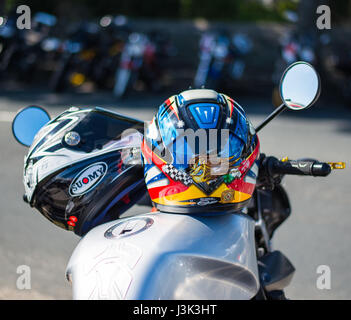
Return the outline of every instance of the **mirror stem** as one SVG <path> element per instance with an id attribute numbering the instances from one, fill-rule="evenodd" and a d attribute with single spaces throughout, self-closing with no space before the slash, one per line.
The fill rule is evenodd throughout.
<path id="1" fill-rule="evenodd" d="M 257 132 L 261 130 L 264 127 L 273 119 L 285 110 L 287 109 L 286 105 L 283 103 L 266 118 L 260 125 L 256 127 L 255 131 Z"/>

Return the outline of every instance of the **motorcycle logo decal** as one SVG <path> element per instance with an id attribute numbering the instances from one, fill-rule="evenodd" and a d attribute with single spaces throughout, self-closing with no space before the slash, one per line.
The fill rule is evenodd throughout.
<path id="1" fill-rule="evenodd" d="M 142 250 L 138 247 L 132 244 L 124 242 L 114 243 L 110 242 L 106 247 L 92 258 L 86 266 L 86 273 L 84 273 L 84 279 L 87 283 L 91 284 L 85 294 L 86 299 L 93 300 L 104 300 L 108 299 L 117 300 L 125 299 L 129 289 L 133 280 L 132 274 L 142 255 Z"/>
<path id="2" fill-rule="evenodd" d="M 106 163 L 102 162 L 98 162 L 91 165 L 81 171 L 73 180 L 69 188 L 69 194 L 72 196 L 79 196 L 84 194 L 91 190 L 99 184 L 104 177 L 107 171 L 108 167 Z"/>

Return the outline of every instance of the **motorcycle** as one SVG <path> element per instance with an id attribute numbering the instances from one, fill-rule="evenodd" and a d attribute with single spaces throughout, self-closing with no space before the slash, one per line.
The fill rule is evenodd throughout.
<path id="1" fill-rule="evenodd" d="M 280 54 L 279 59 L 275 62 L 274 70 L 272 75 L 272 79 L 274 87 L 273 89 L 272 96 L 273 105 L 277 107 L 281 105 L 282 101 L 279 94 L 279 86 L 280 76 L 283 71 L 291 64 L 298 61 L 305 61 L 315 66 L 317 62 L 316 48 L 316 42 L 313 35 L 309 35 L 305 33 L 301 35 L 294 31 L 283 36 L 280 40 Z"/>
<path id="2" fill-rule="evenodd" d="M 39 12 L 34 15 L 32 22 L 32 28 L 28 30 L 27 29 L 21 30 L 16 28 L 15 21 L 10 19 L 2 29 L 1 33 L 6 39 L 4 50 L 0 57 L 0 72 L 7 75 L 11 72 L 14 72 L 19 79 L 24 80 L 32 79 L 33 75 L 38 71 L 42 71 L 43 65 L 38 62 L 41 62 L 50 60 L 50 53 L 57 49 L 57 45 L 58 39 L 52 36 L 52 31 L 56 24 L 57 18 L 50 14 L 43 12 Z"/>
<path id="3" fill-rule="evenodd" d="M 6 53 L 11 46 L 11 42 L 12 43 L 14 38 L 18 36 L 18 31 L 16 27 L 16 20 L 14 16 L 13 15 L 6 18 L 2 18 L 4 19 L 0 27 L 0 70 L 2 71 L 6 69 L 8 63 L 7 61 L 9 58 L 7 53 Z M 4 63 L 4 57 L 6 57 Z"/>
<path id="4" fill-rule="evenodd" d="M 323 73 L 328 81 L 328 87 L 333 88 L 330 90 L 335 90 L 339 92 L 343 99 L 348 105 L 351 100 L 351 48 L 344 44 L 343 40 L 346 35 L 342 34 L 338 37 L 331 37 L 329 34 L 325 33 L 320 36 L 320 47 L 319 52 Z"/>
<path id="5" fill-rule="evenodd" d="M 111 90 L 114 86 L 115 71 L 118 67 L 125 44 L 127 42 L 128 36 L 131 32 L 127 17 L 120 15 L 114 17 L 109 15 L 101 17 L 99 25 L 102 29 L 100 36 L 101 38 L 100 43 L 99 56 L 97 60 L 94 64 L 94 68 L 92 72 L 92 77 L 94 81 L 98 86 L 100 88 Z"/>
<path id="6" fill-rule="evenodd" d="M 61 53 L 57 63 L 57 67 L 51 76 L 49 83 L 49 87 L 55 92 L 62 92 L 69 89 L 77 89 L 89 81 L 93 81 L 93 72 L 96 61 L 99 59 L 100 49 L 100 42 L 99 27 L 97 24 L 89 22 L 83 22 L 71 32 L 67 39 L 61 43 L 60 48 Z"/>
<path id="7" fill-rule="evenodd" d="M 250 52 L 252 48 L 252 42 L 246 35 L 237 33 L 231 39 L 227 32 L 220 32 L 218 33 L 207 33 L 203 34 L 200 40 L 200 58 L 194 81 L 194 87 L 199 88 L 203 86 L 206 88 L 217 89 L 225 87 L 231 88 L 232 80 L 237 81 L 241 79 L 244 73 L 246 64 L 245 65 L 244 56 Z"/>
<path id="8" fill-rule="evenodd" d="M 159 91 L 162 87 L 161 82 L 165 68 L 165 61 L 169 56 L 173 55 L 173 49 L 167 36 L 159 31 L 155 31 L 148 34 L 133 32 L 129 35 L 128 40 L 124 46 L 119 65 L 115 73 L 115 81 L 113 89 L 113 93 L 117 98 L 121 98 L 125 96 L 129 90 L 134 89 L 140 84 L 146 87 L 152 91 Z"/>
<path id="9" fill-rule="evenodd" d="M 104 221 L 104 214 L 97 225 L 79 229 L 83 237 L 74 251 L 68 263 L 66 274 L 67 280 L 73 285 L 73 299 L 130 299 L 134 300 L 173 299 L 218 299 L 222 300 L 233 299 L 276 300 L 286 299 L 284 289 L 291 281 L 295 270 L 293 265 L 282 252 L 272 249 L 272 238 L 277 228 L 289 217 L 291 210 L 288 194 L 280 183 L 285 175 L 296 175 L 320 177 L 328 176 L 333 169 L 344 169 L 345 163 L 321 162 L 314 159 L 282 160 L 261 154 L 255 170 L 256 188 L 252 201 L 238 212 L 208 215 L 205 210 L 198 214 L 175 214 L 152 210 L 144 214 Z M 79 152 L 67 170 L 60 169 L 59 178 L 52 188 L 49 184 L 42 190 L 33 191 L 42 195 L 34 205 L 42 204 L 43 214 L 53 220 L 50 206 L 75 208 L 73 203 L 65 204 L 62 189 L 70 184 L 70 193 L 80 197 L 88 196 L 91 189 L 103 185 L 104 176 L 113 180 L 118 177 L 116 172 L 106 172 L 107 168 L 100 160 L 88 165 L 89 157 L 102 157 L 103 148 L 97 146 L 105 143 L 99 136 L 95 142 L 90 137 L 93 124 L 89 128 L 83 127 L 63 136 L 58 134 L 58 130 L 71 125 L 68 119 L 82 117 L 86 110 L 70 110 L 61 115 L 63 121 L 55 132 L 57 145 L 42 133 L 52 129 L 57 118 L 51 120 L 45 110 L 32 106 L 19 112 L 13 122 L 13 134 L 17 141 L 27 146 L 33 145 L 29 152 L 42 147 L 44 153 L 67 144 L 71 153 L 77 148 Z M 320 93 L 320 79 L 314 68 L 306 62 L 297 62 L 288 67 L 281 78 L 280 91 L 283 103 L 255 128 L 257 133 L 279 114 L 288 109 L 298 111 L 308 108 L 316 102 Z M 113 137 L 118 135 L 119 139 L 107 144 L 117 145 L 124 153 L 124 163 L 138 160 L 138 138 L 131 144 L 130 135 L 120 136 L 120 129 L 114 127 Z M 133 136 L 142 134 L 142 122 L 122 116 L 97 107 L 90 115 L 100 122 L 103 115 L 113 118 L 115 122 L 125 129 L 138 127 Z M 64 210 L 59 224 L 71 231 L 81 218 L 72 211 L 68 214 Z M 38 178 L 38 172 L 33 171 L 33 164 L 25 161 L 26 176 L 25 186 L 32 198 L 33 181 Z M 126 177 L 143 175 L 142 164 L 134 166 L 133 174 L 126 172 Z M 120 189 L 108 202 L 115 204 L 126 196 Z M 77 164 L 75 179 L 68 181 L 68 170 L 73 170 Z M 43 171 L 48 170 L 48 162 L 43 161 L 40 166 Z M 106 201 L 105 193 L 101 199 L 94 197 L 93 202 Z M 78 149 L 80 136 L 85 142 Z M 56 194 L 59 194 L 58 202 L 53 204 Z M 114 169 L 121 166 L 112 161 Z M 135 185 L 129 184 L 129 192 Z M 95 182 L 89 181 L 91 175 Z M 105 212 L 109 209 L 100 207 Z M 82 152 L 87 148 L 88 154 Z M 55 159 L 59 162 L 62 156 Z"/>

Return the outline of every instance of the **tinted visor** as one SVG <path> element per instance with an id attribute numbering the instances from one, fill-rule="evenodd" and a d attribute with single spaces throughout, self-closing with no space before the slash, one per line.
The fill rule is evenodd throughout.
<path id="1" fill-rule="evenodd" d="M 75 146 L 64 145 L 69 149 L 72 149 L 77 151 L 90 152 L 99 150 L 114 146 L 118 143 L 121 148 L 133 146 L 130 140 L 133 136 L 138 137 L 138 133 L 143 133 L 144 123 L 141 121 L 126 117 L 100 108 L 96 108 L 87 114 L 72 130 L 80 135 L 80 143 Z"/>

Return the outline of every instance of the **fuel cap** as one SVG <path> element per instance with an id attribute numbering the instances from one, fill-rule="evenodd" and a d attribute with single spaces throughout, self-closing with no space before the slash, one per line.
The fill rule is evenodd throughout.
<path id="1" fill-rule="evenodd" d="M 116 238 L 127 237 L 141 232 L 149 228 L 153 224 L 154 220 L 152 218 L 140 217 L 142 218 L 137 218 L 129 219 L 123 222 L 118 223 L 109 228 L 105 233 L 104 236 L 109 239 Z"/>

